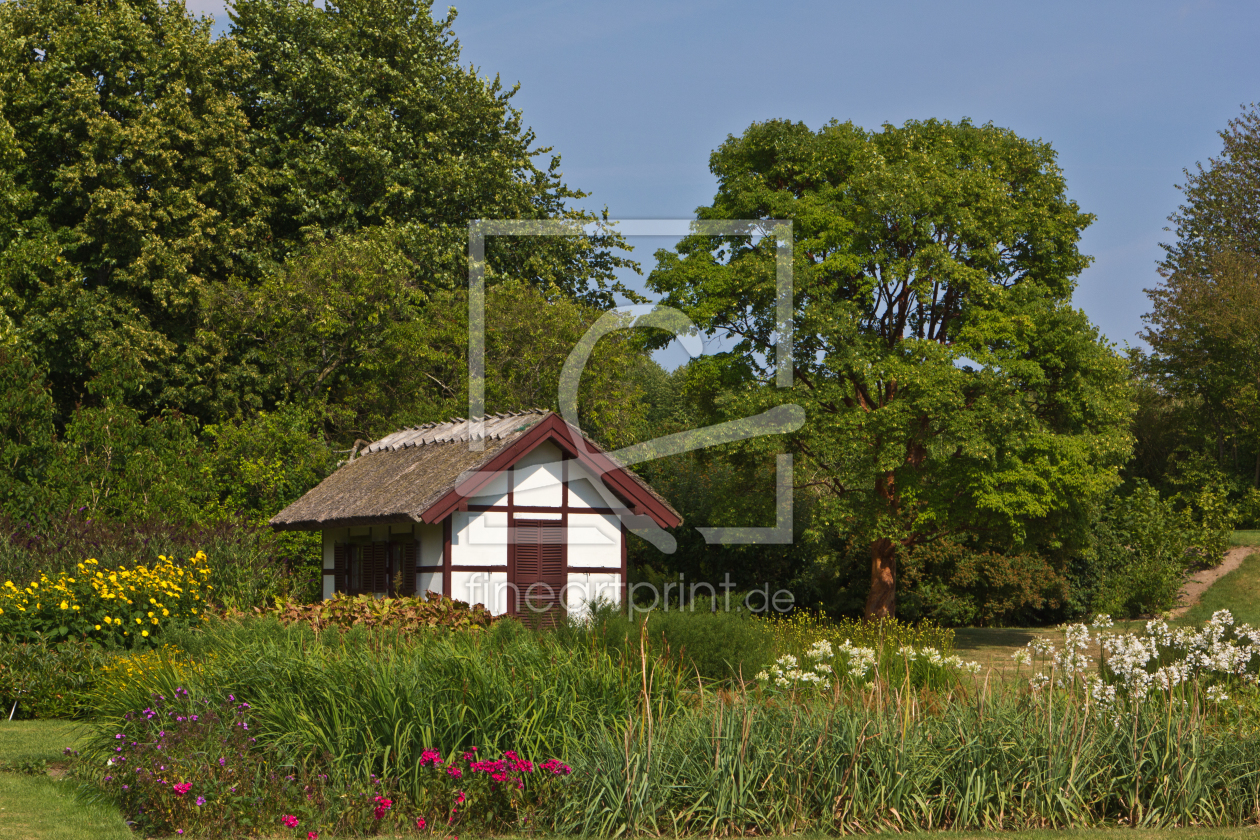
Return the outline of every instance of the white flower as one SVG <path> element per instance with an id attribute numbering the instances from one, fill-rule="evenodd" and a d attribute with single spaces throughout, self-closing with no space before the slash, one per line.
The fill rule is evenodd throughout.
<path id="1" fill-rule="evenodd" d="M 1218 703 L 1224 703 L 1228 701 L 1229 697 L 1222 686 L 1214 685 L 1207 688 L 1206 694 L 1209 700 Z"/>

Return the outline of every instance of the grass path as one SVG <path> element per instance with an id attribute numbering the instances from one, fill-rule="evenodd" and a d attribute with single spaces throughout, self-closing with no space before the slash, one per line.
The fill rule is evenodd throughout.
<path id="1" fill-rule="evenodd" d="M 76 744 L 82 733 L 80 725 L 63 721 L 0 721 L 0 763 L 10 766 L 30 762 L 47 762 L 50 772 L 38 775 L 13 772 L 0 772 L 0 840 L 120 840 L 133 836 L 119 813 L 114 808 L 90 802 L 80 791 L 78 783 L 65 776 L 63 749 Z"/>

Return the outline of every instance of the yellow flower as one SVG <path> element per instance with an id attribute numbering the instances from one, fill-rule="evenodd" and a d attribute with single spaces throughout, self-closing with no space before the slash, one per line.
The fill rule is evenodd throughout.
<path id="1" fill-rule="evenodd" d="M 147 630 L 143 630 L 141 635 L 144 637 L 148 637 L 149 636 L 149 632 Z"/>
<path id="2" fill-rule="evenodd" d="M 101 626 L 102 625 L 99 624 L 95 625 L 95 630 L 101 630 Z"/>
<path id="3" fill-rule="evenodd" d="M 64 610 L 68 609 L 68 605 L 67 601 L 63 600 L 60 605 L 60 609 Z"/>

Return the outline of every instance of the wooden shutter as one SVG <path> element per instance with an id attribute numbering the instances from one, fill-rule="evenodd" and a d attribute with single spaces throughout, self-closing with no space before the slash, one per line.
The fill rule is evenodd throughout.
<path id="1" fill-rule="evenodd" d="M 364 587 L 366 592 L 377 594 L 387 594 L 389 587 L 389 542 L 377 542 L 365 547 L 365 576 Z"/>
<path id="2" fill-rule="evenodd" d="M 525 622 L 534 626 L 553 627 L 564 615 L 564 605 L 561 601 L 562 591 L 567 581 L 567 572 L 564 561 L 564 528 L 561 520 L 517 520 L 513 523 L 515 527 L 515 583 L 517 590 L 517 615 Z"/>
<path id="3" fill-rule="evenodd" d="M 334 564 L 333 568 L 334 592 L 348 593 L 348 571 L 347 546 L 343 543 L 337 543 L 334 547 Z"/>

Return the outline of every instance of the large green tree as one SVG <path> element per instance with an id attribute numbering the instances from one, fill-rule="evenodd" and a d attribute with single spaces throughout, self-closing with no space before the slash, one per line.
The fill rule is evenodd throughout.
<path id="1" fill-rule="evenodd" d="M 251 154 L 267 172 L 271 254 L 281 261 L 310 241 L 381 225 L 401 226 L 422 287 L 450 288 L 466 281 L 467 224 L 474 219 L 568 219 L 577 223 L 596 220 L 566 203 L 586 196 L 562 182 L 559 158 L 540 146 L 511 102 L 514 91 L 460 63 L 460 45 L 454 34 L 455 9 L 435 19 L 431 0 L 332 0 L 318 5 L 312 0 L 240 0 L 231 7 L 231 38 L 254 59 L 239 91 L 254 131 Z M 619 238 L 493 237 L 486 247 L 492 275 L 511 276 L 609 306 L 615 282 L 611 270 L 623 263 L 605 248 Z"/>
<path id="2" fill-rule="evenodd" d="M 250 243 L 267 235 L 255 212 L 264 178 L 249 162 L 249 125 L 231 85 L 250 62 L 233 41 L 212 38 L 209 23 L 189 17 L 182 3 L 159 0 L 20 0 L 0 4 L 0 249 L 0 302 L 48 375 L 63 422 L 77 402 L 112 396 L 149 410 L 197 401 L 205 387 L 197 337 L 201 293 L 206 285 L 247 267 Z"/>
<path id="3" fill-rule="evenodd" d="M 498 82 L 460 64 L 451 15 L 434 20 L 428 1 L 358 0 L 318 5 L 292 0 L 243 0 L 235 5 L 231 33 L 215 39 L 208 21 L 191 18 L 181 0 L 15 0 L 0 4 L 0 303 L 48 376 L 62 425 L 77 405 L 116 402 L 152 417 L 174 408 L 207 422 L 277 405 L 285 393 L 267 387 L 284 377 L 259 367 L 253 344 L 223 330 L 212 317 L 223 295 L 263 286 L 278 274 L 298 271 L 330 242 L 383 230 L 405 253 L 413 304 L 467 282 L 467 223 L 479 218 L 598 220 L 566 205 L 583 194 L 562 182 L 558 159 L 539 146 Z M 612 300 L 615 236 L 493 237 L 487 246 L 489 284 L 508 276 L 598 303 Z"/>
<path id="4" fill-rule="evenodd" d="M 1126 366 L 1069 300 L 1076 276 L 1089 262 L 1076 245 L 1091 217 L 1070 200 L 1050 146 L 993 126 L 930 120 L 872 132 L 834 121 L 816 132 L 800 124 L 776 121 L 752 125 L 741 137 L 731 137 L 710 159 L 720 187 L 713 203 L 698 210 L 700 219 L 792 219 L 794 226 L 794 387 L 774 389 L 775 243 L 772 238 L 690 236 L 672 252 L 660 252 L 649 284 L 706 331 L 731 336 L 735 359 L 760 386 L 731 392 L 720 407 L 732 417 L 779 402 L 796 402 L 806 408 L 808 423 L 786 443 L 797 456 L 796 484 L 817 496 L 815 526 L 869 545 L 872 584 L 865 608 L 867 616 L 894 615 L 897 556 L 908 548 L 941 539 L 1014 549 L 1058 550 L 1080 534 L 1089 507 L 1112 488 L 1130 447 Z"/>
<path id="5" fill-rule="evenodd" d="M 1223 143 L 1221 154 L 1185 173 L 1184 202 L 1170 217 L 1177 240 L 1164 246 L 1165 256 L 1158 267 L 1163 282 L 1148 291 L 1153 310 L 1145 317 L 1149 325 L 1142 335 L 1152 349 L 1145 366 L 1160 394 L 1169 400 L 1193 408 L 1188 437 L 1198 437 L 1195 448 L 1208 453 L 1220 469 L 1232 470 L 1240 447 L 1254 455 L 1250 470 L 1238 463 L 1239 472 L 1246 472 L 1253 486 L 1260 487 L 1260 285 L 1260 110 L 1252 106 L 1220 132 Z"/>

